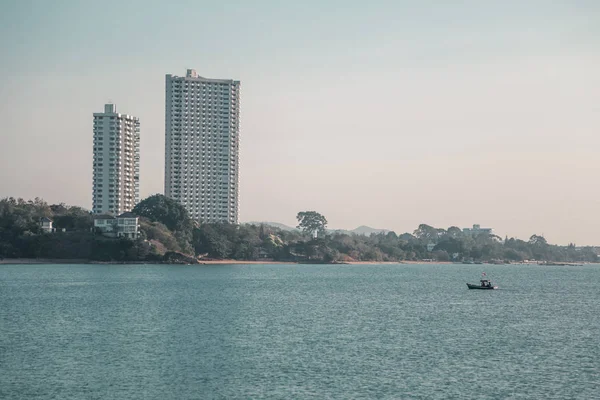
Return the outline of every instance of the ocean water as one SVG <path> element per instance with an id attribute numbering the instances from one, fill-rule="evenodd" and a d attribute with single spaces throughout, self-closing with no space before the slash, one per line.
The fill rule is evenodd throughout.
<path id="1" fill-rule="evenodd" d="M 121 265 L 0 265 L 0 399 L 593 399 L 600 398 L 600 266 L 549 267 L 531 266 L 438 265 L 239 265 L 196 266 Z M 494 291 L 467 290 L 465 282 L 477 282 L 483 269 L 501 289 Z"/>

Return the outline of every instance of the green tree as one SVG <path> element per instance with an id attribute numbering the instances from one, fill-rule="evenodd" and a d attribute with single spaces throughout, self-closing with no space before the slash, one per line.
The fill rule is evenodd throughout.
<path id="1" fill-rule="evenodd" d="M 178 252 L 182 251 L 176 238 L 173 234 L 164 224 L 155 221 L 151 221 L 144 217 L 139 218 L 140 227 L 140 231 L 147 240 L 160 242 L 165 248 L 165 250 Z"/>
<path id="2" fill-rule="evenodd" d="M 417 238 L 426 242 L 430 241 L 435 242 L 441 236 L 446 232 L 442 229 L 437 229 L 433 227 L 426 224 L 420 224 L 419 226 L 413 233 Z"/>
<path id="3" fill-rule="evenodd" d="M 447 235 L 453 238 L 458 238 L 463 236 L 463 233 L 461 229 L 455 226 L 452 226 L 447 229 Z"/>
<path id="4" fill-rule="evenodd" d="M 536 246 L 534 245 L 543 246 L 547 246 L 548 244 L 546 240 L 543 236 L 540 236 L 535 234 L 530 237 L 529 242 L 530 244 Z"/>
<path id="5" fill-rule="evenodd" d="M 193 253 L 193 249 L 192 245 L 194 222 L 189 215 L 185 207 L 174 200 L 160 194 L 156 194 L 145 199 L 135 206 L 132 212 L 140 217 L 144 217 L 153 222 L 159 222 L 171 230 L 182 252 L 187 253 Z"/>
<path id="6" fill-rule="evenodd" d="M 452 237 L 448 237 L 442 240 L 434 247 L 433 251 L 445 251 L 450 254 L 459 253 L 460 256 L 465 252 L 464 243 L 462 240 Z"/>
<path id="7" fill-rule="evenodd" d="M 324 216 L 317 212 L 313 211 L 304 211 L 298 213 L 296 217 L 299 223 L 297 228 L 302 229 L 303 232 L 313 237 L 318 237 L 326 232 L 326 226 L 328 222 Z"/>
<path id="8" fill-rule="evenodd" d="M 213 224 L 205 224 L 194 231 L 194 237 L 193 241 L 196 255 L 201 256 L 207 255 L 212 258 L 225 258 L 229 257 L 231 245 L 224 235 L 221 234 Z"/>
<path id="9" fill-rule="evenodd" d="M 139 216 L 148 218 L 151 221 L 156 221 L 161 223 L 171 230 L 180 231 L 193 228 L 193 222 L 184 206 L 172 199 L 160 194 L 155 194 L 143 200 L 135 206 L 132 212 Z"/>
<path id="10" fill-rule="evenodd" d="M 443 250 L 434 250 L 432 253 L 433 260 L 434 259 L 438 261 L 449 261 L 450 257 L 450 256 L 447 251 Z"/>

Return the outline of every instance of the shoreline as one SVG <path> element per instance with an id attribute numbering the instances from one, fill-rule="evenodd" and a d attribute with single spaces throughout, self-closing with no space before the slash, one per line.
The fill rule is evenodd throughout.
<path id="1" fill-rule="evenodd" d="M 131 261 L 127 262 L 115 261 L 96 261 L 84 259 L 39 259 L 17 258 L 15 259 L 0 259 L 0 265 L 41 265 L 56 264 L 60 265 L 75 264 L 121 265 L 196 265 L 200 266 L 205 265 L 423 265 L 430 264 L 441 265 L 456 264 L 458 263 L 447 261 L 414 261 L 410 260 L 398 261 L 354 261 L 327 263 L 318 263 L 283 261 L 266 261 L 238 260 L 198 260 L 198 262 L 193 264 L 189 264 L 182 262 L 177 263 L 144 261 Z M 549 266 L 580 266 L 594 263 L 551 262 L 546 264 L 527 262 L 514 262 L 507 264 L 491 264 L 487 263 L 477 264 L 463 264 L 466 265 L 524 265 Z"/>
<path id="2" fill-rule="evenodd" d="M 84 259 L 41 259 L 19 258 L 11 259 L 4 258 L 6 259 L 0 259 L 0 265 L 23 265 L 46 264 L 87 264 L 91 261 Z"/>
<path id="3" fill-rule="evenodd" d="M 90 264 L 113 265 L 141 265 L 145 264 L 150 265 L 245 265 L 304 265 L 390 265 L 413 264 L 451 264 L 451 262 L 421 261 L 356 261 L 325 263 L 315 263 L 287 261 L 233 260 L 198 260 L 197 264 L 174 263 L 143 261 L 132 261 L 128 262 L 112 261 L 96 261 L 84 259 L 42 259 L 17 258 L 13 259 L 0 259 L 0 265 L 34 265 L 57 264 Z"/>

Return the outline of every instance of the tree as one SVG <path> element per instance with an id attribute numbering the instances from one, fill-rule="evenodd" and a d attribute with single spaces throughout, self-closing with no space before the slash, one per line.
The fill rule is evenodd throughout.
<path id="1" fill-rule="evenodd" d="M 548 244 L 546 240 L 543 236 L 540 236 L 535 234 L 531 236 L 529 240 L 529 244 L 533 245 L 545 246 L 549 245 Z"/>
<path id="2" fill-rule="evenodd" d="M 463 241 L 452 237 L 449 237 L 439 242 L 434 248 L 433 251 L 445 251 L 450 254 L 458 253 L 460 254 L 464 253 L 465 250 Z"/>
<path id="3" fill-rule="evenodd" d="M 201 255 L 206 254 L 210 257 L 223 259 L 230 258 L 234 245 L 229 238 L 232 236 L 231 227 L 229 224 L 203 224 L 199 229 L 194 230 L 194 247 L 197 255 Z"/>
<path id="4" fill-rule="evenodd" d="M 409 233 L 403 233 L 397 237 L 401 241 L 408 243 L 412 243 L 418 240 L 417 239 L 417 238 L 411 234 Z"/>
<path id="5" fill-rule="evenodd" d="M 416 237 L 426 242 L 431 241 L 436 242 L 439 237 L 446 232 L 442 229 L 437 229 L 433 227 L 426 224 L 420 224 L 419 226 L 413 233 Z"/>
<path id="6" fill-rule="evenodd" d="M 64 229 L 68 231 L 89 231 L 93 224 L 93 216 L 89 211 L 75 206 L 67 206 L 63 204 L 50 206 L 53 214 L 52 218 L 54 222 L 54 227 L 59 230 Z"/>
<path id="7" fill-rule="evenodd" d="M 326 226 L 328 222 L 324 216 L 319 213 L 315 211 L 304 211 L 298 213 L 296 217 L 299 223 L 297 228 L 302 229 L 303 232 L 313 237 L 317 236 L 326 232 Z"/>
<path id="8" fill-rule="evenodd" d="M 190 229 L 193 225 L 192 221 L 185 207 L 174 200 L 160 194 L 155 194 L 143 200 L 135 206 L 132 212 L 138 216 L 145 217 L 152 221 L 160 222 L 171 230 L 183 230 Z"/>
<path id="9" fill-rule="evenodd" d="M 182 251 L 186 253 L 194 252 L 191 244 L 193 237 L 194 222 L 189 215 L 185 207 L 174 200 L 160 194 L 156 194 L 145 199 L 135 206 L 132 212 L 140 217 L 144 217 L 153 222 L 159 222 L 172 231 Z"/>
<path id="10" fill-rule="evenodd" d="M 463 236 L 463 233 L 461 229 L 455 226 L 452 226 L 447 229 L 447 235 L 453 238 L 458 238 Z"/>
<path id="11" fill-rule="evenodd" d="M 152 241 L 159 242 L 164 246 L 166 250 L 178 252 L 181 250 L 177 240 L 169 229 L 163 224 L 159 222 L 154 222 L 150 221 L 144 217 L 139 218 L 140 229 L 145 239 Z"/>
<path id="12" fill-rule="evenodd" d="M 440 261 L 449 261 L 450 257 L 447 251 L 443 250 L 435 250 L 432 252 L 432 256 L 435 260 Z"/>

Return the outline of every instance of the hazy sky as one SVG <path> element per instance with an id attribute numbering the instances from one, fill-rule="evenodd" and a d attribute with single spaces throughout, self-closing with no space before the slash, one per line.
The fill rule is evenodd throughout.
<path id="1" fill-rule="evenodd" d="M 350 1 L 134 1 L 0 0 L 0 196 L 35 197 L 91 208 L 92 178 L 92 112 L 102 112 L 104 103 L 114 101 L 119 112 L 135 115 L 141 119 L 141 197 L 163 191 L 165 74 L 183 75 L 188 67 L 207 77 L 239 79 L 242 83 L 240 221 L 276 221 L 294 225 L 297 211 L 314 209 L 324 214 L 333 228 L 353 228 L 362 224 L 404 232 L 413 230 L 422 222 L 438 227 L 467 226 L 477 222 L 503 235 L 525 238 L 536 232 L 554 243 L 600 244 L 600 2 L 595 0 Z"/>

